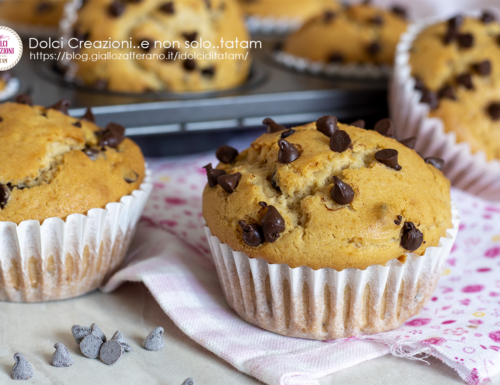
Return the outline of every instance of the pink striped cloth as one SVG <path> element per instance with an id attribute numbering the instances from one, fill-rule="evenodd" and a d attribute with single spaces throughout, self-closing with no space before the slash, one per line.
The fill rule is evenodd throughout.
<path id="1" fill-rule="evenodd" d="M 125 281 L 143 281 L 165 312 L 185 334 L 241 371 L 250 375 L 267 384 L 294 385 L 318 385 L 317 379 L 340 370 L 389 353 L 410 359 L 421 358 L 423 354 L 431 354 L 456 370 L 462 379 L 471 384 L 477 384 L 500 373 L 500 205 L 486 202 L 456 190 L 452 191 L 453 199 L 460 206 L 462 219 L 458 239 L 448 260 L 433 298 L 421 312 L 395 331 L 373 335 L 326 342 L 305 340 L 285 337 L 262 330 L 243 321 L 228 307 L 221 289 L 203 230 L 201 212 L 201 194 L 206 181 L 203 165 L 217 162 L 213 156 L 204 155 L 176 160 L 151 162 L 154 182 L 154 189 L 123 269 L 114 275 L 102 290 L 109 293 Z"/>

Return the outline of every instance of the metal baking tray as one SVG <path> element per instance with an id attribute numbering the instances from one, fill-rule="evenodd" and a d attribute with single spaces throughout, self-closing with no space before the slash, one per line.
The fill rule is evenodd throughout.
<path id="1" fill-rule="evenodd" d="M 50 105 L 62 99 L 69 99 L 71 103 L 70 115 L 76 116 L 83 115 L 86 107 L 92 107 L 98 125 L 104 126 L 111 121 L 117 122 L 127 127 L 126 134 L 138 142 L 147 156 L 164 156 L 196 152 L 215 147 L 226 140 L 236 132 L 262 128 L 262 119 L 270 116 L 280 124 L 291 125 L 313 121 L 326 114 L 332 114 L 345 121 L 361 118 L 372 120 L 387 116 L 387 81 L 336 79 L 295 72 L 276 63 L 272 57 L 272 52 L 277 43 L 276 38 L 262 39 L 262 48 L 252 52 L 254 58 L 251 73 L 246 84 L 233 89 L 217 92 L 193 93 L 171 93 L 167 92 L 136 94 L 116 93 L 78 86 L 64 81 L 62 76 L 54 70 L 54 63 L 30 60 L 30 51 L 26 50 L 20 63 L 14 68 L 14 73 L 22 80 L 21 92 L 30 94 L 35 104 Z"/>

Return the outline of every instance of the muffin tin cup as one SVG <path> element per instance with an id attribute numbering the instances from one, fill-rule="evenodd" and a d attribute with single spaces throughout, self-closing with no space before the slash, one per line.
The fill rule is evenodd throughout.
<path id="1" fill-rule="evenodd" d="M 287 336 L 319 340 L 329 340 L 363 334 L 372 334 L 394 329 L 419 311 L 431 297 L 441 273 L 441 269 L 451 250 L 457 234 L 459 224 L 458 209 L 452 204 L 452 227 L 446 231 L 446 236 L 441 238 L 437 247 L 429 247 L 422 256 L 411 253 L 406 254 L 406 262 L 402 263 L 399 259 L 393 259 L 385 265 L 373 265 L 364 270 L 351 268 L 339 271 L 329 268 L 314 270 L 306 266 L 293 268 L 283 264 L 269 264 L 262 259 L 248 257 L 244 253 L 235 251 L 212 235 L 209 228 L 205 229 L 221 284 L 228 303 L 244 320 L 263 329 Z"/>
<path id="2" fill-rule="evenodd" d="M 44 220 L 43 224 L 36 220 L 25 220 L 18 225 L 6 221 L 0 222 L 0 301 L 23 302 L 40 302 L 64 299 L 78 296 L 94 290 L 116 271 L 123 259 L 136 230 L 140 216 L 152 189 L 150 171 L 146 169 L 146 176 L 139 189 L 121 198 L 119 202 L 108 203 L 104 209 L 98 208 L 90 209 L 86 215 L 78 214 L 71 214 L 64 220 L 57 218 L 49 218 Z"/>
<path id="3" fill-rule="evenodd" d="M 492 200 L 500 200 L 500 161 L 496 160 L 488 161 L 485 153 L 481 151 L 473 153 L 468 142 L 457 142 L 455 132 L 445 132 L 443 121 L 438 118 L 429 118 L 429 105 L 419 102 L 423 94 L 419 91 L 414 89 L 415 80 L 411 75 L 411 68 L 409 63 L 410 51 L 414 40 L 423 29 L 430 25 L 444 20 L 442 19 L 432 18 L 410 26 L 405 34 L 403 34 L 397 47 L 394 71 L 390 86 L 389 104 L 391 116 L 397 129 L 396 133 L 399 139 L 405 139 L 412 136 L 417 136 L 415 150 L 424 157 L 439 157 L 445 161 L 443 172 L 450 180 L 454 186 L 481 197 Z M 480 13 L 468 12 L 468 16 L 478 17 Z"/>

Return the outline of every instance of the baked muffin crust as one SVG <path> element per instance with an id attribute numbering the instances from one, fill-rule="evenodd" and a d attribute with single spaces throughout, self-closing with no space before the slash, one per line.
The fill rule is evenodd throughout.
<path id="1" fill-rule="evenodd" d="M 322 12 L 326 9 L 336 9 L 340 8 L 340 4 L 334 0 L 239 0 L 239 3 L 243 11 L 246 15 L 253 15 L 261 17 L 286 18 L 306 20 L 311 17 Z"/>
<path id="2" fill-rule="evenodd" d="M 4 0 L 0 2 L 0 19 L 22 24 L 57 27 L 62 16 L 65 4 L 70 0 Z"/>

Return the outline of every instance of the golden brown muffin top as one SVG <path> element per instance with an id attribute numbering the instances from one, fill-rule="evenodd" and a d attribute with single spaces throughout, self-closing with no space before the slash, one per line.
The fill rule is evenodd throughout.
<path id="1" fill-rule="evenodd" d="M 395 48 L 399 40 L 400 35 L 406 30 L 407 24 L 404 10 L 398 7 L 388 10 L 375 7 L 368 4 L 358 4 L 332 12 L 326 12 L 309 20 L 303 27 L 288 38 L 284 46 L 284 51 L 290 54 L 316 61 L 339 63 L 382 63 L 393 64 Z"/>
<path id="2" fill-rule="evenodd" d="M 65 4 L 71 0 L 4 0 L 0 2 L 0 19 L 22 24 L 41 26 L 46 26 L 57 27 L 62 16 Z"/>
<path id="3" fill-rule="evenodd" d="M 239 0 L 239 3 L 244 13 L 248 15 L 253 15 L 261 17 L 284 18 L 297 18 L 303 20 L 305 20 L 315 15 L 320 13 L 326 9 L 337 9 L 341 7 L 340 3 L 335 0 Z"/>
<path id="4" fill-rule="evenodd" d="M 466 142 L 470 144 L 472 152 L 483 151 L 488 159 L 500 159 L 500 48 L 499 40 L 500 24 L 495 21 L 492 15 L 486 12 L 479 19 L 459 16 L 425 28 L 414 41 L 411 49 L 409 62 L 412 68 L 412 75 L 418 79 L 416 88 L 422 91 L 422 102 L 429 103 L 431 110 L 429 116 L 441 118 L 444 124 L 445 131 L 455 133 L 458 142 Z"/>
<path id="5" fill-rule="evenodd" d="M 65 219 L 69 214 L 78 213 L 85 214 L 90 208 L 104 208 L 107 203 L 119 201 L 121 197 L 129 194 L 140 186 L 145 174 L 145 166 L 142 154 L 138 146 L 132 141 L 123 136 L 124 128 L 114 123 L 109 124 L 106 129 L 101 129 L 93 123 L 93 115 L 88 113 L 83 118 L 76 118 L 66 115 L 68 105 L 65 100 L 52 107 L 30 106 L 30 100 L 25 96 L 17 99 L 22 103 L 0 103 L 0 161 L 2 165 L 0 172 L 0 221 L 11 221 L 17 223 L 31 219 L 42 221 L 47 218 L 54 217 Z"/>
<path id="6" fill-rule="evenodd" d="M 330 137 L 315 129 L 326 125 L 320 121 L 288 130 L 264 134 L 247 149 L 235 157 L 236 153 L 222 146 L 217 152 L 217 157 L 229 163 L 220 162 L 216 169 L 208 171 L 209 183 L 203 192 L 203 215 L 212 233 L 233 249 L 254 258 L 261 258 L 270 263 L 283 263 L 293 267 L 308 266 L 314 269 L 329 267 L 339 271 L 348 268 L 364 269 L 372 265 L 385 263 L 396 258 L 403 260 L 409 251 L 422 255 L 428 247 L 437 246 L 440 239 L 451 226 L 450 183 L 435 166 L 427 163 L 413 150 L 391 138 L 376 132 L 339 123 L 336 132 Z M 226 172 L 216 180 L 209 177 Z M 393 152 L 384 150 L 397 150 L 396 160 Z"/>

